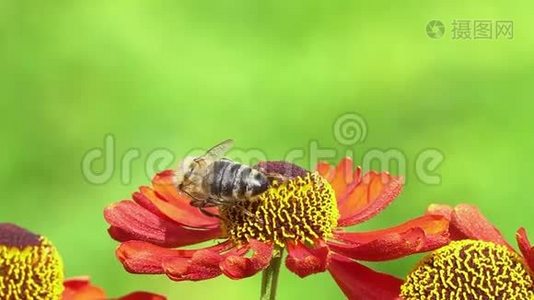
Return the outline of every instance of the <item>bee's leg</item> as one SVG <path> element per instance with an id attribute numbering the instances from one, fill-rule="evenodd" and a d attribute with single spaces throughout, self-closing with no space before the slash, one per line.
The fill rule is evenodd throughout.
<path id="1" fill-rule="evenodd" d="M 237 200 L 223 200 L 212 198 L 204 200 L 200 200 L 196 199 L 191 200 L 191 206 L 198 207 L 201 212 L 210 217 L 216 217 L 222 220 L 221 216 L 208 211 L 204 208 L 222 206 L 231 206 L 241 201 Z M 244 214 L 252 218 L 255 218 L 259 223 L 263 225 L 265 223 L 260 218 L 250 211 L 244 207 L 238 205 L 238 208 L 242 210 Z"/>
<path id="2" fill-rule="evenodd" d="M 218 205 L 209 199 L 205 200 L 192 198 L 193 199 L 189 202 L 191 206 L 199 208 L 200 211 L 204 214 L 209 217 L 215 217 L 220 219 L 222 217 L 207 210 L 205 209 L 209 207 L 214 207 Z"/>
<path id="3" fill-rule="evenodd" d="M 249 210 L 246 208 L 242 206 L 234 206 L 237 204 L 243 201 L 239 200 L 231 199 L 223 200 L 213 199 L 214 203 L 221 206 L 236 207 L 242 211 L 243 213 L 249 217 L 254 218 L 261 224 L 263 225 L 265 223 L 261 219 Z"/>
<path id="4" fill-rule="evenodd" d="M 190 204 L 191 206 L 199 208 L 205 206 L 206 204 L 206 202 L 205 201 L 200 199 L 192 198 L 190 202 Z"/>
<path id="5" fill-rule="evenodd" d="M 246 208 L 242 206 L 238 206 L 241 211 L 246 215 L 252 218 L 256 219 L 257 222 L 263 225 L 264 224 L 263 220 L 260 219 L 259 216 L 256 215 L 252 212 Z"/>
<path id="6" fill-rule="evenodd" d="M 195 207 L 200 207 L 200 203 L 196 200 L 192 200 L 188 203 L 192 206 Z"/>
<path id="7" fill-rule="evenodd" d="M 223 219 L 219 216 L 221 215 L 215 214 L 205 209 L 206 207 L 210 207 L 210 206 L 202 206 L 204 207 L 199 207 L 199 210 L 204 214 L 209 217 L 213 217 L 221 219 Z M 211 208 L 212 207 L 214 206 L 211 206 Z"/>

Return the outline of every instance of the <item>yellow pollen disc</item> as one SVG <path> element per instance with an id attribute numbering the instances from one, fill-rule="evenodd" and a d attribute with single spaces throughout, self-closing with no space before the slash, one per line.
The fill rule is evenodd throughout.
<path id="1" fill-rule="evenodd" d="M 245 243 L 250 239 L 255 239 L 260 241 L 273 242 L 282 247 L 289 241 L 297 241 L 307 244 L 313 244 L 316 239 L 325 239 L 331 237 L 332 231 L 336 228 L 339 215 L 334 191 L 326 179 L 314 172 L 301 177 L 296 177 L 281 183 L 274 182 L 268 190 L 251 200 L 242 202 L 238 204 L 221 208 L 220 212 L 223 222 L 223 226 L 229 238 L 237 245 Z"/>
<path id="2" fill-rule="evenodd" d="M 44 238 L 40 237 L 40 244 L 34 245 L 27 245 L 21 248 L 16 246 L 11 246 L 0 244 L 0 299 L 5 300 L 18 300 L 22 299 L 33 300 L 56 300 L 60 299 L 63 289 L 63 265 L 58 253 L 54 246 Z"/>
<path id="3" fill-rule="evenodd" d="M 430 299 L 435 300 L 464 299 L 533 299 L 534 295 L 533 279 L 520 256 L 501 245 L 483 241 L 464 240 L 454 242 L 432 253 L 420 262 L 419 266 L 408 276 L 406 281 L 401 287 L 401 297 L 406 300 L 419 300 Z"/>

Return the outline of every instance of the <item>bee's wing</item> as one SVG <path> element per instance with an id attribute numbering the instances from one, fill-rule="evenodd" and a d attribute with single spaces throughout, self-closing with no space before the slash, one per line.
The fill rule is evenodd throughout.
<path id="1" fill-rule="evenodd" d="M 175 172 L 175 180 L 177 184 L 180 184 L 184 178 L 191 169 L 201 170 L 211 164 L 217 160 L 221 159 L 227 151 L 231 148 L 233 144 L 233 140 L 229 139 L 214 146 L 210 149 L 203 155 L 195 158 L 193 157 L 187 157 L 181 162 L 179 166 Z"/>
<path id="2" fill-rule="evenodd" d="M 202 160 L 208 162 L 212 162 L 217 160 L 223 157 L 226 152 L 233 146 L 234 141 L 232 139 L 228 139 L 216 145 L 211 148 L 202 156 L 196 159 L 198 160 Z"/>

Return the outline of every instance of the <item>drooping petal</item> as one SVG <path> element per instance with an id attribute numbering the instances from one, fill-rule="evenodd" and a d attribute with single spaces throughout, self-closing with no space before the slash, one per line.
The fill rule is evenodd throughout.
<path id="1" fill-rule="evenodd" d="M 196 281 L 208 279 L 216 277 L 222 274 L 222 271 L 219 265 L 223 261 L 223 257 L 219 252 L 208 249 L 201 249 L 203 250 L 196 251 L 191 258 L 174 257 L 163 262 L 163 265 L 165 272 L 170 279 L 177 281 L 182 281 L 187 280 L 192 281 Z"/>
<path id="2" fill-rule="evenodd" d="M 232 250 L 226 255 L 225 259 L 221 262 L 220 267 L 225 275 L 232 279 L 240 279 L 252 276 L 269 266 L 273 253 L 273 245 L 264 243 L 254 240 L 250 240 L 245 252 L 238 253 Z M 244 256 L 249 249 L 254 252 L 250 258 Z"/>
<path id="3" fill-rule="evenodd" d="M 461 204 L 454 208 L 452 216 L 452 223 L 460 232 L 464 233 L 466 237 L 487 241 L 490 241 L 495 243 L 509 246 L 498 229 L 497 229 L 485 218 L 477 207 L 473 205 Z"/>
<path id="4" fill-rule="evenodd" d="M 165 300 L 166 298 L 167 297 L 146 292 L 134 292 L 120 298 L 117 300 Z M 97 299 L 92 299 L 95 300 Z"/>
<path id="5" fill-rule="evenodd" d="M 373 217 L 389 205 L 402 190 L 403 182 L 403 178 L 392 176 L 387 173 L 368 172 L 352 190 L 348 190 L 345 197 L 338 199 L 338 208 L 341 215 L 337 225 L 342 226 L 349 226 L 360 223 Z"/>
<path id="6" fill-rule="evenodd" d="M 453 209 L 451 206 L 443 204 L 431 204 L 427 209 L 426 215 L 437 215 L 442 216 L 446 218 L 450 221 L 452 220 Z M 463 233 L 455 226 L 449 221 L 449 236 L 451 240 L 460 240 L 468 238 Z"/>
<path id="7" fill-rule="evenodd" d="M 441 205 L 437 206 L 430 206 L 428 213 L 431 214 L 437 214 L 445 216 L 450 215 L 450 228 L 451 238 L 456 240 L 467 239 L 471 239 L 487 241 L 511 247 L 497 228 L 491 224 L 476 206 L 467 204 L 459 204 L 450 210 L 450 214 L 446 206 Z"/>
<path id="8" fill-rule="evenodd" d="M 402 257 L 422 251 L 424 244 L 424 231 L 418 228 L 414 228 L 400 233 L 389 233 L 369 242 L 361 244 L 340 244 L 333 242 L 329 243 L 330 249 L 335 252 L 354 259 L 369 261 L 381 261 L 390 260 Z"/>
<path id="9" fill-rule="evenodd" d="M 382 230 L 366 232 L 336 232 L 334 235 L 334 241 L 329 242 L 329 246 L 331 250 L 349 257 L 356 259 L 372 261 L 380 261 L 393 259 L 410 255 L 415 253 L 424 252 L 438 248 L 445 245 L 449 242 L 448 229 L 448 220 L 442 216 L 426 215 L 409 221 L 397 226 Z"/>
<path id="10" fill-rule="evenodd" d="M 117 257 L 121 262 L 127 271 L 131 273 L 148 274 L 161 274 L 165 273 L 165 268 L 164 264 L 168 262 L 182 260 L 185 262 L 194 256 L 197 251 L 208 250 L 214 252 L 222 252 L 232 247 L 231 243 L 227 241 L 223 243 L 207 248 L 196 250 L 183 250 L 163 248 L 143 241 L 129 241 L 124 243 L 123 243 L 117 248 L 116 253 Z"/>
<path id="11" fill-rule="evenodd" d="M 89 277 L 76 277 L 65 280 L 64 285 L 64 290 L 62 295 L 61 300 L 103 300 L 108 299 L 105 294 L 103 290 L 99 287 L 91 285 Z M 164 300 L 167 299 L 163 296 L 147 292 L 134 292 L 116 299 L 119 300 Z"/>
<path id="12" fill-rule="evenodd" d="M 129 241 L 124 243 L 123 243 L 117 248 L 116 253 L 117 257 L 127 271 L 131 273 L 142 274 L 164 274 L 163 262 L 172 258 L 177 257 L 183 258 L 183 255 L 175 250 L 160 247 L 146 242 L 138 241 Z"/>
<path id="13" fill-rule="evenodd" d="M 532 246 L 527 236 L 526 230 L 524 228 L 520 228 L 517 232 L 516 235 L 516 239 L 519 246 L 519 248 L 524 257 L 526 262 L 530 269 L 530 270 L 534 272 L 534 246 Z"/>
<path id="14" fill-rule="evenodd" d="M 347 298 L 351 300 L 395 300 L 399 299 L 400 289 L 403 281 L 397 278 L 387 274 L 376 272 L 354 261 L 352 261 L 339 255 L 333 254 L 328 269 L 329 271 Z"/>
<path id="15" fill-rule="evenodd" d="M 64 289 L 61 300 L 96 300 L 105 299 L 106 297 L 104 290 L 99 287 L 92 285 L 90 281 L 89 277 L 74 277 L 64 281 Z"/>
<path id="16" fill-rule="evenodd" d="M 443 216 L 435 215 L 423 215 L 425 216 L 418 217 L 396 226 L 385 229 L 365 232 L 353 232 L 339 231 L 335 233 L 336 239 L 348 243 L 360 244 L 367 243 L 387 234 L 396 233 L 401 233 L 411 229 L 422 229 L 425 234 L 425 244 L 429 247 L 435 246 L 438 247 L 448 242 L 448 234 L 449 220 Z"/>
<path id="17" fill-rule="evenodd" d="M 321 240 L 317 240 L 313 246 L 309 247 L 299 242 L 295 243 L 288 243 L 287 245 L 288 255 L 286 259 L 286 267 L 293 272 L 302 278 L 312 274 L 325 271 L 328 265 L 329 257 L 329 249 L 325 242 Z"/>
<path id="18" fill-rule="evenodd" d="M 175 247 L 193 244 L 220 237 L 221 233 L 220 228 L 214 228 L 203 230 L 188 228 L 181 226 L 166 219 L 163 219 L 143 208 L 135 202 L 129 201 L 122 201 L 114 204 L 107 207 L 104 212 L 105 219 L 111 226 L 109 230 L 110 235 L 115 239 L 119 241 L 140 240 L 150 242 L 157 245 L 169 247 Z"/>

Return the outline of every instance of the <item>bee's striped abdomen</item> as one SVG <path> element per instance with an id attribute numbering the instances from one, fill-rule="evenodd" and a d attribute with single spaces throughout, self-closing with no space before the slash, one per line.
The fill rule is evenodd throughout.
<path id="1" fill-rule="evenodd" d="M 246 197 L 247 185 L 247 177 L 248 179 L 252 170 L 250 167 L 245 167 L 240 169 L 234 180 L 233 198 L 238 199 L 245 199 Z"/>
<path id="2" fill-rule="evenodd" d="M 247 166 L 228 160 L 222 159 L 224 160 L 215 161 L 211 167 L 211 175 L 209 178 L 208 182 L 210 194 L 215 198 L 227 200 L 244 200 L 256 195 L 266 190 L 268 186 L 268 180 L 262 173 Z"/>
<path id="3" fill-rule="evenodd" d="M 234 183 L 240 170 L 246 166 L 235 163 L 228 161 L 226 166 L 223 170 L 223 172 L 219 174 L 220 178 L 220 182 L 219 187 L 220 189 L 219 196 L 224 199 L 232 197 L 234 188 Z"/>
<path id="4" fill-rule="evenodd" d="M 214 162 L 212 166 L 212 173 L 210 177 L 211 179 L 209 185 L 210 194 L 216 198 L 220 199 L 224 199 L 231 198 L 233 191 L 233 186 L 234 180 L 240 169 L 245 166 L 240 165 L 229 160 L 220 160 Z"/>

